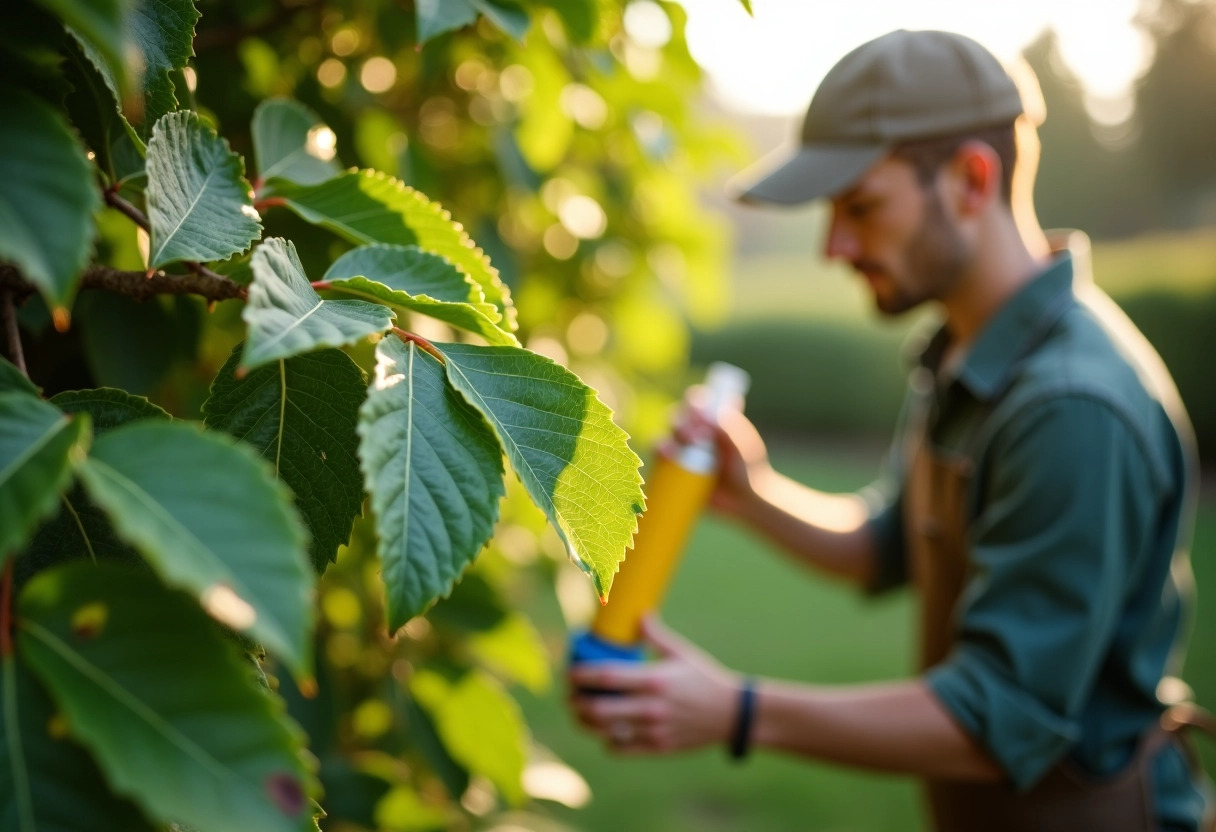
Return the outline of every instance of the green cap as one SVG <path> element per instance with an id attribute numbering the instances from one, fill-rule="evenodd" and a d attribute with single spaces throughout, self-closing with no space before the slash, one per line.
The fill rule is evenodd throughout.
<path id="1" fill-rule="evenodd" d="M 830 70 L 814 94 L 802 126 L 798 148 L 774 151 L 727 185 L 741 201 L 797 204 L 839 193 L 849 187 L 895 146 L 908 141 L 953 135 L 1014 122 L 1024 109 L 1015 81 L 989 51 L 970 38 L 951 32 L 898 30 L 865 43 L 845 56 Z"/>

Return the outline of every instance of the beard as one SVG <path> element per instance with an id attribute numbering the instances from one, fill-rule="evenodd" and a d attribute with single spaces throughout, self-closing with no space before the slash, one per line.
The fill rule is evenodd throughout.
<path id="1" fill-rule="evenodd" d="M 902 267 L 902 281 L 895 281 L 889 272 L 874 264 L 865 264 L 871 273 L 876 272 L 884 279 L 888 292 L 875 292 L 875 305 L 884 316 L 899 315 L 929 300 L 939 299 L 958 283 L 972 258 L 972 252 L 948 216 L 935 189 L 926 187 L 927 199 L 924 216 L 919 227 L 905 248 Z"/>

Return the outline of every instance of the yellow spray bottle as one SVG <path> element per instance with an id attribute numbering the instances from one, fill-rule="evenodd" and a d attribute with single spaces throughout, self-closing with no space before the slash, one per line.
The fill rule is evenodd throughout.
<path id="1" fill-rule="evenodd" d="M 647 478 L 647 508 L 640 519 L 633 550 L 628 554 L 615 579 L 609 601 L 599 610 L 589 630 L 575 635 L 571 645 L 571 663 L 610 660 L 640 661 L 644 656 L 640 630 L 642 618 L 659 607 L 688 538 L 711 493 L 718 474 L 718 452 L 712 438 L 690 444 L 668 443 L 656 456 L 653 473 Z M 750 381 L 745 370 L 719 361 L 710 366 L 705 383 L 708 393 L 706 416 L 715 422 L 727 408 L 740 407 Z"/>

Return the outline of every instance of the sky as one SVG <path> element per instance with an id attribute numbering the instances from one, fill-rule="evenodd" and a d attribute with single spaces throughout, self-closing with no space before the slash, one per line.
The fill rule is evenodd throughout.
<path id="1" fill-rule="evenodd" d="M 1138 0 L 1019 0 L 1012 2 L 965 0 L 752 0 L 754 15 L 750 19 L 737 0 L 678 0 L 688 12 L 687 36 L 692 54 L 709 75 L 716 94 L 727 107 L 744 112 L 787 115 L 803 112 L 814 90 L 828 69 L 853 47 L 893 29 L 946 29 L 966 34 L 985 45 L 1002 60 L 1011 60 L 1047 27 L 1056 29 L 1064 61 L 1084 84 L 1091 117 L 1114 123 L 1130 114 L 1130 86 L 1150 58 L 1148 43 L 1132 24 Z"/>

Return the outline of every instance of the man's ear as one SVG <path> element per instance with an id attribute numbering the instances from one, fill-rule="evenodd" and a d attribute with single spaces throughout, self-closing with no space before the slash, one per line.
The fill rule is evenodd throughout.
<path id="1" fill-rule="evenodd" d="M 973 140 L 964 143 L 957 151 L 949 164 L 945 185 L 947 198 L 953 202 L 957 215 L 961 217 L 978 215 L 991 203 L 1000 199 L 1002 183 L 1002 163 L 996 151 L 986 143 Z"/>

